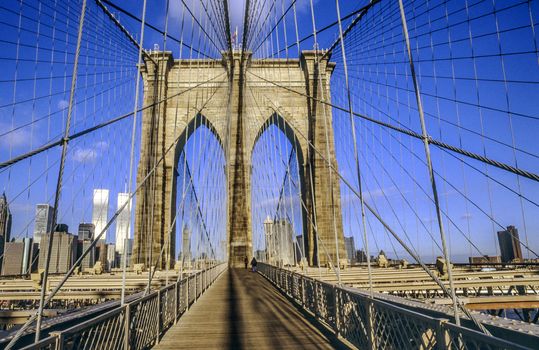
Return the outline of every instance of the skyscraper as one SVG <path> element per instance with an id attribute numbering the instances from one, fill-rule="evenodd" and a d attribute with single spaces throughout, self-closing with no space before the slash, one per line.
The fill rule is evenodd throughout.
<path id="1" fill-rule="evenodd" d="M 88 253 L 83 259 L 80 266 L 81 270 L 82 271 L 86 271 L 89 269 L 94 267 L 95 263 L 95 251 L 96 251 L 95 247 L 90 247 L 92 242 L 89 240 L 80 240 L 79 238 L 78 245 L 78 250 L 77 257 L 80 257 L 85 250 L 89 249 Z"/>
<path id="2" fill-rule="evenodd" d="M 268 257 L 268 261 L 271 263 L 276 263 L 280 265 L 291 265 L 295 264 L 294 257 L 293 234 L 294 236 L 293 228 L 291 224 L 288 220 L 282 219 L 274 221 L 268 216 L 264 222 L 264 229 L 266 240 L 266 249 Z"/>
<path id="3" fill-rule="evenodd" d="M 356 262 L 356 254 L 355 247 L 354 238 L 353 236 L 351 237 L 344 237 L 345 249 L 347 254 L 347 258 L 351 264 Z"/>
<path id="4" fill-rule="evenodd" d="M 117 250 L 114 244 L 108 244 L 107 247 L 107 265 L 109 270 L 113 269 L 118 267 L 117 260 Z"/>
<path id="5" fill-rule="evenodd" d="M 82 241 L 87 240 L 93 240 L 95 232 L 95 227 L 93 223 L 80 223 L 78 229 L 78 240 Z"/>
<path id="6" fill-rule="evenodd" d="M 268 215 L 264 222 L 264 230 L 266 246 L 267 261 L 270 263 L 275 263 L 275 257 L 276 253 L 274 241 L 273 228 L 274 222 Z"/>
<path id="7" fill-rule="evenodd" d="M 53 219 L 53 215 L 54 207 L 47 204 L 38 204 L 36 207 L 36 211 L 34 229 L 34 242 L 40 244 L 41 244 L 41 238 L 46 234 L 52 232 Z"/>
<path id="8" fill-rule="evenodd" d="M 11 225 L 12 217 L 6 196 L 4 192 L 0 198 L 0 271 L 2 270 L 4 251 L 5 243 L 9 242 L 11 233 Z"/>
<path id="9" fill-rule="evenodd" d="M 95 227 L 95 234 L 96 236 L 100 234 L 106 226 L 108 219 L 108 210 L 109 194 L 109 190 L 105 189 L 94 189 L 93 196 L 93 205 L 92 222 Z M 106 241 L 107 237 L 107 231 L 101 236 L 100 240 Z"/>
<path id="10" fill-rule="evenodd" d="M 190 240 L 191 232 L 188 227 L 184 227 L 182 231 L 182 259 L 184 263 L 189 264 L 192 258 L 191 251 L 191 247 Z"/>
<path id="11" fill-rule="evenodd" d="M 518 230 L 513 226 L 508 226 L 506 230 L 497 232 L 499 242 L 501 257 L 502 262 L 510 262 L 515 259 L 522 261 L 522 253 L 519 238 Z"/>
<path id="12" fill-rule="evenodd" d="M 50 254 L 50 259 L 49 272 L 54 273 L 66 273 L 71 267 L 76 259 L 77 253 L 77 240 L 75 236 L 67 232 L 67 225 L 63 225 L 59 224 L 58 230 L 54 234 L 52 248 Z M 42 236 L 42 247 L 39 258 L 39 268 L 43 269 L 45 268 L 48 243 L 51 235 L 47 234 Z"/>
<path id="13" fill-rule="evenodd" d="M 116 235 L 115 239 L 116 252 L 123 255 L 124 253 L 124 246 L 126 239 L 130 236 L 129 232 L 130 224 L 130 214 L 129 210 L 131 205 L 127 205 L 120 213 L 116 220 Z M 118 193 L 117 206 L 118 211 L 129 199 L 129 193 Z"/>
<path id="14" fill-rule="evenodd" d="M 5 247 L 4 260 L 4 264 L 2 268 L 2 275 L 17 275 L 32 273 L 36 267 L 36 257 L 38 249 L 37 244 L 34 244 L 32 238 L 24 238 L 22 241 L 6 242 Z"/>
<path id="15" fill-rule="evenodd" d="M 276 251 L 279 263 L 284 266 L 287 265 L 295 265 L 294 256 L 294 251 L 293 240 L 294 232 L 292 224 L 287 220 L 285 219 L 275 220 L 273 226 L 275 241 Z"/>

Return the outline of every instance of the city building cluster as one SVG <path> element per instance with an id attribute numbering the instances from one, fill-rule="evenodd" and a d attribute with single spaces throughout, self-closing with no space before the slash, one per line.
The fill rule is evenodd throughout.
<path id="1" fill-rule="evenodd" d="M 5 192 L 0 198 L 0 271 L 2 276 L 26 275 L 44 270 L 47 258 L 47 251 L 51 235 L 54 234 L 50 253 L 49 273 L 65 274 L 91 245 L 94 239 L 98 239 L 97 243 L 92 247 L 84 257 L 78 271 L 85 273 L 99 273 L 122 267 L 124 256 L 129 267 L 133 244 L 129 234 L 131 217 L 127 205 L 120 213 L 115 222 L 115 240 L 108 236 L 110 229 L 106 227 L 109 220 L 109 189 L 94 189 L 93 194 L 92 221 L 79 223 L 77 233 L 71 233 L 68 225 L 61 223 L 53 224 L 54 207 L 48 204 L 37 204 L 35 210 L 33 236 L 18 239 L 11 236 L 11 227 L 13 218 Z M 129 193 L 118 193 L 117 202 L 117 208 L 121 209 L 129 199 Z"/>

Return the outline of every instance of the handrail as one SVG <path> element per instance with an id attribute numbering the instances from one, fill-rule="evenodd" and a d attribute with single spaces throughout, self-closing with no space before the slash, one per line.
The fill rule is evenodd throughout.
<path id="1" fill-rule="evenodd" d="M 103 314 L 64 330 L 51 333 L 50 336 L 21 349 L 30 350 L 104 349 L 143 350 L 151 347 L 158 343 L 160 338 L 185 312 L 193 302 L 209 288 L 227 267 L 227 263 L 222 263 L 187 276 L 182 279 L 113 309 Z M 188 288 L 196 287 L 195 295 L 191 295 Z M 169 306 L 173 304 L 173 311 Z"/>
<path id="2" fill-rule="evenodd" d="M 322 324 L 333 331 L 350 346 L 360 349 L 394 348 L 399 349 L 487 349 L 491 350 L 514 349 L 524 350 L 528 348 L 494 336 L 489 336 L 468 328 L 452 324 L 448 319 L 431 317 L 370 296 L 354 288 L 337 286 L 291 271 L 263 263 L 259 263 L 259 272 L 285 294 L 311 314 Z"/>

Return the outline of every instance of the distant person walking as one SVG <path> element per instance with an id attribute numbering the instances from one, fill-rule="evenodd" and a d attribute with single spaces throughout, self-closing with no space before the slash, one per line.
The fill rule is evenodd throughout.
<path id="1" fill-rule="evenodd" d="M 257 262 L 255 257 L 253 257 L 251 261 L 252 272 L 256 272 L 257 270 Z"/>
<path id="2" fill-rule="evenodd" d="M 245 269 L 248 269 L 248 258 L 246 255 L 244 259 Z"/>

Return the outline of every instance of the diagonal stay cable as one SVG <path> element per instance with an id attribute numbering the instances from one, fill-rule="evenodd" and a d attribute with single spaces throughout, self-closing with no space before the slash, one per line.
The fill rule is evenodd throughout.
<path id="1" fill-rule="evenodd" d="M 452 296 L 452 291 L 427 267 L 421 259 L 398 235 L 383 219 L 378 212 L 369 205 L 368 202 L 364 201 L 365 206 L 376 218 L 391 234 L 407 252 L 413 258 L 417 261 L 424 270 L 440 287 L 447 295 Z M 360 198 L 359 194 L 353 186 L 349 182 L 334 166 L 324 155 L 322 151 L 318 150 L 304 134 L 291 124 L 294 130 L 303 138 L 307 141 L 309 147 L 313 149 L 329 167 L 331 167 L 336 174 L 358 199 Z M 490 334 L 486 329 L 470 312 L 461 301 L 457 297 L 458 302 L 458 306 L 465 315 L 480 329 L 486 334 Z M 281 113 L 281 111 L 277 110 L 278 107 L 272 107 L 276 113 Z"/>
<path id="2" fill-rule="evenodd" d="M 114 3 L 109 0 L 100 0 L 104 3 L 110 6 L 124 14 L 128 17 L 138 22 L 141 22 L 141 19 L 132 13 L 126 10 Z M 207 54 L 202 52 L 191 45 L 186 43 L 175 37 L 174 37 L 167 33 L 167 37 L 172 40 L 182 45 L 188 49 L 193 51 L 205 57 L 211 59 L 215 58 Z M 165 35 L 164 31 L 158 28 L 154 25 L 147 23 L 144 25 L 162 35 Z"/>
<path id="3" fill-rule="evenodd" d="M 142 43 L 139 43 L 119 21 L 110 11 L 103 3 L 101 0 L 95 0 L 96 3 L 111 20 L 127 37 L 129 40 L 131 42 L 144 54 L 146 58 L 150 59 L 154 64 L 158 63 L 141 47 Z"/>
<path id="4" fill-rule="evenodd" d="M 63 138 L 47 144 L 24 154 L 13 158 L 0 164 L 0 169 L 2 169 L 13 165 L 23 160 L 34 156 L 55 147 L 61 145 L 65 138 Z M 67 137 L 68 140 L 72 140 L 85 135 L 109 125 L 113 124 L 126 118 L 132 116 L 135 112 L 131 112 L 111 119 L 107 121 L 73 134 Z M 173 95 L 169 96 L 149 105 L 144 106 L 137 110 L 137 113 L 153 107 L 166 101 L 181 95 L 192 90 L 215 80 L 226 73 L 222 73 L 217 76 L 206 81 L 200 83 Z"/>
<path id="5" fill-rule="evenodd" d="M 129 194 L 129 197 L 120 208 L 118 208 L 114 215 L 107 223 L 99 234 L 94 239 L 84 252 L 78 258 L 62 279 L 48 295 L 44 302 L 44 306 L 47 305 L 58 292 L 73 273 L 77 267 L 105 233 L 114 222 L 120 214 L 128 205 L 137 192 L 145 185 L 147 181 L 152 175 L 168 154 L 178 143 L 182 135 L 180 134 L 169 146 L 155 164 L 137 186 L 133 192 Z M 17 341 L 36 318 L 38 313 L 36 311 L 17 332 L 6 347 L 6 350 L 13 348 Z"/>
<path id="6" fill-rule="evenodd" d="M 523 177 L 539 182 L 539 174 L 518 168 L 466 150 L 458 147 L 453 146 L 428 136 L 428 142 L 433 145 L 468 157 L 496 167 Z M 422 135 L 411 130 L 399 127 L 389 123 L 384 122 L 360 113 L 352 112 L 355 116 L 401 133 L 418 139 L 422 139 Z M 349 110 L 345 108 L 309 95 L 284 86 L 264 78 L 248 70 L 249 73 L 262 80 L 276 86 L 295 93 L 313 100 L 320 103 L 324 104 L 345 112 L 349 112 Z"/>

